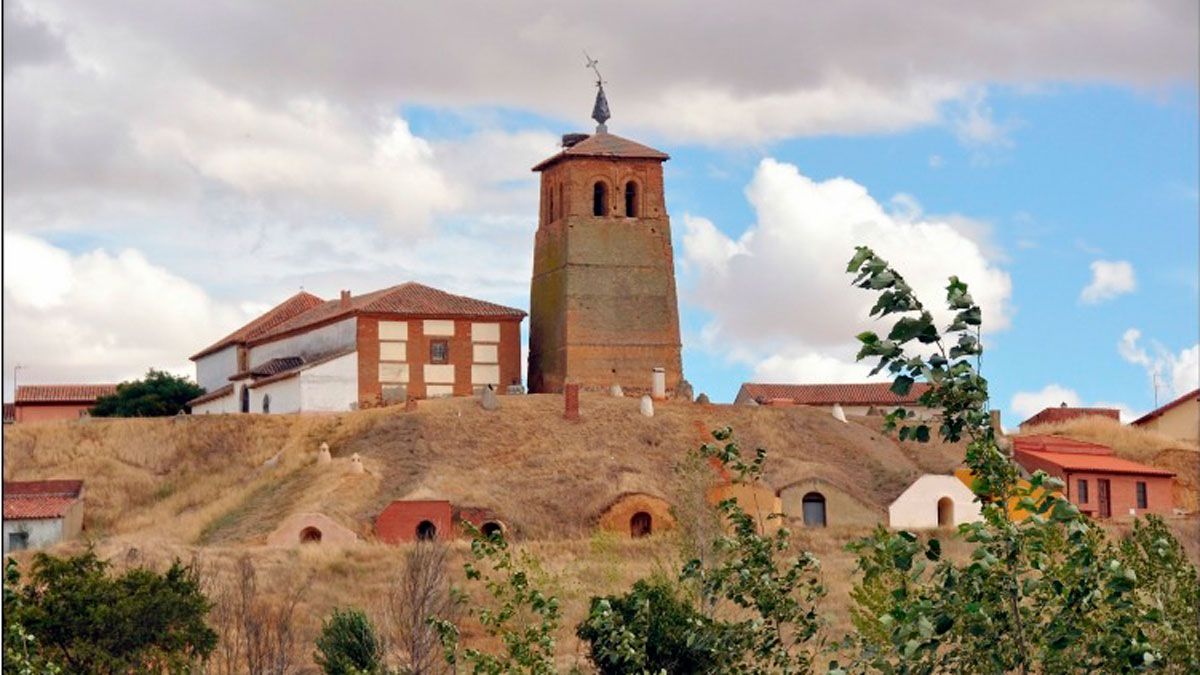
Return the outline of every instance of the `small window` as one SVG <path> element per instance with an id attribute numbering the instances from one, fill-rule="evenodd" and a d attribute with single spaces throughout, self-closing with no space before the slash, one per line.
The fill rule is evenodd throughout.
<path id="1" fill-rule="evenodd" d="M 435 340 L 430 342 L 430 359 L 431 363 L 438 364 L 448 363 L 449 359 L 449 350 L 448 341 L 444 340 Z"/>
<path id="2" fill-rule="evenodd" d="M 1140 481 L 1136 483 L 1136 490 L 1137 508 L 1142 509 L 1148 508 L 1148 504 L 1147 483 Z"/>
<path id="3" fill-rule="evenodd" d="M 625 184 L 625 216 L 632 218 L 638 216 L 637 209 L 637 186 L 635 182 L 630 181 Z"/>
<path id="4" fill-rule="evenodd" d="M 1078 503 L 1082 504 L 1086 504 L 1089 502 L 1088 483 L 1086 479 L 1079 479 L 1077 483 Z"/>
<path id="5" fill-rule="evenodd" d="M 594 186 L 593 203 L 593 216 L 604 216 L 608 214 L 607 201 L 607 186 L 601 181 L 597 181 Z"/>
<path id="6" fill-rule="evenodd" d="M 29 544 L 29 536 L 28 532 L 19 531 L 17 532 L 9 532 L 8 547 L 9 551 L 23 550 L 27 549 Z"/>
<path id="7" fill-rule="evenodd" d="M 804 523 L 806 527 L 826 527 L 826 501 L 823 495 L 818 492 L 809 492 L 802 497 L 802 512 Z"/>
<path id="8" fill-rule="evenodd" d="M 261 405 L 263 413 L 270 413 L 270 394 L 264 394 Z"/>
<path id="9" fill-rule="evenodd" d="M 243 386 L 241 389 L 240 400 L 240 409 L 242 413 L 249 413 L 250 409 L 250 393 L 247 387 Z"/>

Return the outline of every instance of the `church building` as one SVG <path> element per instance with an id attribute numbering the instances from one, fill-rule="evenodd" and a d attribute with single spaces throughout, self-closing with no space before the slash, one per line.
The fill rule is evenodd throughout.
<path id="1" fill-rule="evenodd" d="M 664 197 L 663 166 L 669 155 L 606 131 L 610 110 L 600 80 L 593 115 L 598 125 L 595 134 L 565 134 L 561 151 L 532 168 L 541 174 L 541 195 L 531 288 L 528 382 L 531 393 L 562 392 L 564 383 L 577 383 L 585 390 L 607 389 L 617 383 L 627 392 L 640 393 L 650 389 L 652 369 L 664 369 L 668 394 L 677 388 L 682 378 L 681 343 L 670 224 Z"/>

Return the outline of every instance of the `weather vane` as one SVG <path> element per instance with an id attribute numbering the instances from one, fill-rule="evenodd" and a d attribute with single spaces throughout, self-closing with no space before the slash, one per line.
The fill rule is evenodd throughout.
<path id="1" fill-rule="evenodd" d="M 596 77 L 597 94 L 591 117 L 598 123 L 597 129 L 597 133 L 606 133 L 607 131 L 605 123 L 611 116 L 607 100 L 604 92 L 603 85 L 604 81 L 598 68 L 598 60 L 592 58 L 584 51 L 586 62 L 586 67 L 590 69 L 595 73 Z"/>

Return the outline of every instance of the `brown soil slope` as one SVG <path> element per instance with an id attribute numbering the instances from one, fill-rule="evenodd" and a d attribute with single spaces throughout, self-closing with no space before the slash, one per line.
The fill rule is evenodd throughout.
<path id="1" fill-rule="evenodd" d="M 134 535 L 182 543 L 259 543 L 287 514 L 309 510 L 324 511 L 369 538 L 373 518 L 389 501 L 415 494 L 442 496 L 457 505 L 490 508 L 505 519 L 518 537 L 567 538 L 589 532 L 598 513 L 624 492 L 649 492 L 671 500 L 676 490 L 675 467 L 688 452 L 709 441 L 714 428 L 731 425 L 747 456 L 757 447 L 769 448 L 767 480 L 775 489 L 811 474 L 827 479 L 884 514 L 887 504 L 922 472 L 947 472 L 959 463 L 962 449 L 955 446 L 899 444 L 879 434 L 875 418 L 842 423 L 815 409 L 660 403 L 653 418 L 640 416 L 637 400 L 584 395 L 581 422 L 564 421 L 559 395 L 503 397 L 500 411 L 486 412 L 470 399 L 424 401 L 414 413 L 392 408 L 320 416 L 221 416 L 142 420 L 100 420 L 11 427 L 5 430 L 5 478 L 81 477 L 87 481 L 87 527 L 95 535 Z M 312 459 L 320 442 L 329 442 L 335 459 L 331 465 L 317 466 Z M 356 452 L 364 459 L 366 475 L 348 474 L 348 458 Z"/>

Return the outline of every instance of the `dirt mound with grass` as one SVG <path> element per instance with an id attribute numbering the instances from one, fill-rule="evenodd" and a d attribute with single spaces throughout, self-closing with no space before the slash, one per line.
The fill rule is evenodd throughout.
<path id="1" fill-rule="evenodd" d="M 560 395 L 502 397 L 500 411 L 484 412 L 472 398 L 423 401 L 415 412 L 396 407 L 331 415 L 268 416 L 250 415 L 195 416 L 153 420 L 103 420 L 11 426 L 5 430 L 5 478 L 10 479 L 77 477 L 86 480 L 86 527 L 93 536 L 146 538 L 184 544 L 259 544 L 288 514 L 320 511 L 369 539 L 374 518 L 390 501 L 414 494 L 446 498 L 456 505 L 493 510 L 520 538 L 570 538 L 591 532 L 599 514 L 621 493 L 644 492 L 673 502 L 681 489 L 676 470 L 689 452 L 712 440 L 711 430 L 729 425 L 747 454 L 762 446 L 770 451 L 766 480 L 776 489 L 810 475 L 821 477 L 878 511 L 882 520 L 888 503 L 921 473 L 950 471 L 961 462 L 961 446 L 899 444 L 879 432 L 879 418 L 860 418 L 844 423 L 817 409 L 659 403 L 652 418 L 639 415 L 637 399 L 583 395 L 579 422 L 563 420 Z M 322 441 L 329 443 L 334 461 L 317 465 L 316 451 Z M 366 472 L 351 473 L 350 456 L 360 455 Z"/>

